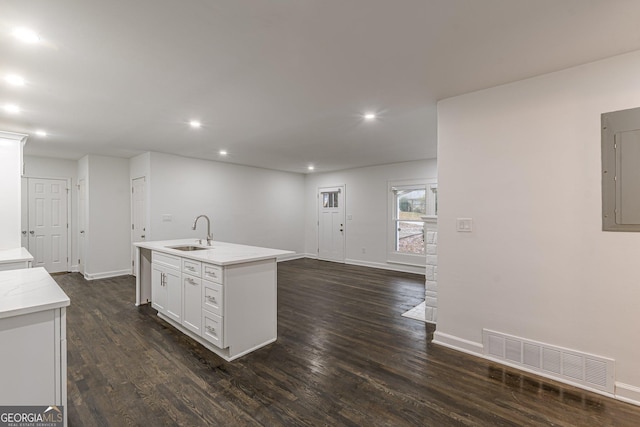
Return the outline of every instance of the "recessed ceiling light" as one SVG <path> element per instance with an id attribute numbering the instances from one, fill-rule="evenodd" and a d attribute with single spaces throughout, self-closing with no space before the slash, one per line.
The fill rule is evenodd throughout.
<path id="1" fill-rule="evenodd" d="M 42 130 L 38 130 L 34 133 L 37 133 L 35 134 L 41 137 L 45 137 L 47 136 L 47 132 Z"/>
<path id="2" fill-rule="evenodd" d="M 12 74 L 5 76 L 5 81 L 10 84 L 16 86 L 22 86 L 26 83 L 25 82 L 24 78 L 18 75 Z"/>
<path id="3" fill-rule="evenodd" d="M 376 118 L 376 114 L 374 113 L 367 113 L 364 115 L 364 119 L 367 120 L 374 120 Z"/>
<path id="4" fill-rule="evenodd" d="M 201 123 L 200 122 L 196 120 L 193 120 L 189 122 L 190 126 L 194 128 L 199 128 L 201 127 Z"/>
<path id="5" fill-rule="evenodd" d="M 4 110 L 9 113 L 15 114 L 20 112 L 20 108 L 17 105 L 13 104 L 5 104 L 4 106 Z"/>
<path id="6" fill-rule="evenodd" d="M 220 150 L 219 153 L 219 155 L 223 156 L 227 156 L 228 152 L 225 150 Z"/>
<path id="7" fill-rule="evenodd" d="M 24 27 L 15 28 L 12 32 L 13 36 L 26 43 L 32 44 L 40 41 L 40 38 L 38 34 L 32 30 Z"/>
<path id="8" fill-rule="evenodd" d="M 312 171 L 316 168 L 312 165 L 310 165 L 306 168 L 310 171 Z"/>

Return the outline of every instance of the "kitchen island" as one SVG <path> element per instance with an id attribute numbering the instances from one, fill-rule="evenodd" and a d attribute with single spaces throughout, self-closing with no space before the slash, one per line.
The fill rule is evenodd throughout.
<path id="1" fill-rule="evenodd" d="M 275 341 L 277 337 L 277 257 L 291 254 L 294 252 L 214 241 L 211 246 L 200 244 L 193 239 L 135 242 L 137 263 L 136 274 L 136 305 L 150 303 L 158 312 L 158 316 L 179 330 L 226 360 L 230 361 Z"/>
<path id="2" fill-rule="evenodd" d="M 66 406 L 67 392 L 66 307 L 70 305 L 70 299 L 51 277 L 43 267 L 0 271 L 0 360 L 0 377 L 3 385 L 0 389 L 0 404 L 5 405 L 49 405 Z M 63 418 L 66 426 L 66 411 Z"/>

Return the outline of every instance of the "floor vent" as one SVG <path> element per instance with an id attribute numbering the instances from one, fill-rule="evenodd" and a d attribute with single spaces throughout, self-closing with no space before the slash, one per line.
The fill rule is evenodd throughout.
<path id="1" fill-rule="evenodd" d="M 483 334 L 483 340 L 485 356 L 536 373 L 565 382 L 569 382 L 610 393 L 614 393 L 614 360 L 538 342 L 484 329 Z"/>

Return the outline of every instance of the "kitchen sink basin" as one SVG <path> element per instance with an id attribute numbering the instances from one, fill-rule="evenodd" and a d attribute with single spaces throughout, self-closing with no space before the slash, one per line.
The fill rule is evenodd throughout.
<path id="1" fill-rule="evenodd" d="M 212 247 L 205 247 L 189 245 L 184 245 L 186 246 L 181 246 L 167 247 L 169 248 L 182 251 L 192 251 L 205 250 L 212 249 Z"/>

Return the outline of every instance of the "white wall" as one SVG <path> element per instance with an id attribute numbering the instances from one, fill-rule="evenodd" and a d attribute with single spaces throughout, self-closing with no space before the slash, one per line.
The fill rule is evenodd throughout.
<path id="1" fill-rule="evenodd" d="M 89 155 L 80 160 L 78 164 L 78 179 L 85 178 L 87 183 L 87 193 L 88 203 L 86 235 L 85 277 L 92 279 L 131 273 L 130 248 L 130 196 L 129 173 L 129 159 L 93 155 Z"/>
<path id="2" fill-rule="evenodd" d="M 77 187 L 78 161 L 74 160 L 70 160 L 30 156 L 24 155 L 24 176 L 38 178 L 56 178 L 71 179 L 71 189 L 68 194 L 71 200 L 71 240 L 69 243 L 71 246 L 71 260 L 70 267 L 71 271 L 77 271 L 77 261 L 79 257 L 77 237 L 78 236 L 77 223 L 77 217 L 78 209 L 77 198 L 78 194 Z M 23 191 L 28 190 L 24 187 Z"/>
<path id="3" fill-rule="evenodd" d="M 305 185 L 305 252 L 310 256 L 317 256 L 318 235 L 317 192 L 318 188 L 345 184 L 345 197 L 346 215 L 353 218 L 346 223 L 346 262 L 350 263 L 375 267 L 406 271 L 424 274 L 424 267 L 416 267 L 387 263 L 387 238 L 389 225 L 388 212 L 388 181 L 421 178 L 435 178 L 437 174 L 436 159 L 360 168 L 328 173 L 307 174 Z M 362 253 L 364 247 L 366 254 Z"/>
<path id="4" fill-rule="evenodd" d="M 602 61 L 523 81 L 445 100 L 439 103 L 438 122 L 439 213 L 438 226 L 438 329 L 435 340 L 445 340 L 469 351 L 481 349 L 482 327 L 522 337 L 616 359 L 616 396 L 640 402 L 640 261 L 640 233 L 603 232 L 601 224 L 600 113 L 640 106 L 640 51 Z M 473 217 L 473 233 L 458 233 L 454 230 L 457 217 Z"/>
<path id="5" fill-rule="evenodd" d="M 6 135 L 0 132 L 0 184 L 0 227 L 0 249 L 9 249 L 21 247 L 21 178 L 22 156 L 22 138 L 16 139 L 14 135 Z"/>
<path id="6" fill-rule="evenodd" d="M 288 173 L 211 161 L 188 158 L 158 153 L 150 153 L 150 184 L 147 189 L 150 193 L 150 229 L 153 240 L 206 237 L 206 221 L 200 220 L 195 231 L 191 229 L 194 219 L 202 213 L 211 219 L 212 233 L 215 240 L 303 252 L 304 246 L 304 175 Z M 163 221 L 163 215 L 170 215 L 172 221 Z"/>

